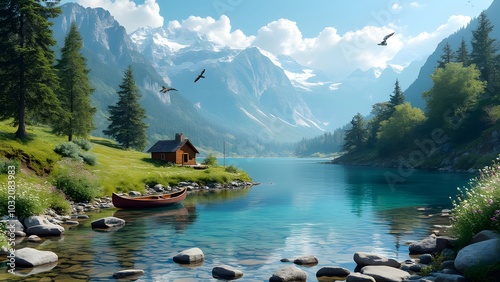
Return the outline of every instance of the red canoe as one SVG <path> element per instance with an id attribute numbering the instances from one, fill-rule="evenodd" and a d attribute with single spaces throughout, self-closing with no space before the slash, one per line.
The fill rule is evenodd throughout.
<path id="1" fill-rule="evenodd" d="M 167 194 L 163 194 L 142 196 L 121 196 L 115 193 L 112 194 L 112 200 L 113 204 L 116 208 L 127 209 L 142 209 L 149 208 L 162 207 L 172 205 L 178 203 L 182 201 L 186 198 L 187 194 L 187 190 L 185 188 L 179 191 Z"/>

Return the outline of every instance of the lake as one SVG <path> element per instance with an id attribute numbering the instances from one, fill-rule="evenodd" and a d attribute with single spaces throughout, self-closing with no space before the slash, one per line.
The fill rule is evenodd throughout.
<path id="1" fill-rule="evenodd" d="M 115 271 L 133 268 L 143 269 L 147 273 L 137 281 L 219 281 L 211 277 L 211 269 L 224 263 L 244 271 L 244 277 L 235 281 L 268 281 L 274 272 L 290 264 L 281 262 L 280 259 L 308 255 L 317 257 L 320 264 L 310 267 L 298 266 L 308 273 L 308 281 L 317 281 L 315 274 L 322 266 L 340 266 L 354 270 L 353 254 L 359 251 L 372 252 L 402 261 L 409 258 L 406 241 L 419 240 L 429 235 L 435 224 L 449 224 L 447 220 L 439 215 L 440 209 L 451 208 L 450 196 L 455 196 L 459 187 L 465 186 L 473 175 L 441 172 L 417 171 L 324 164 L 322 159 L 268 158 L 225 159 L 226 165 L 233 165 L 246 171 L 258 185 L 248 189 L 189 195 L 182 205 L 173 208 L 144 211 L 130 211 L 104 210 L 77 226 L 66 230 L 64 237 L 47 240 L 40 244 L 28 243 L 32 247 L 53 251 L 59 255 L 59 263 L 48 271 L 23 278 L 32 281 L 50 277 L 62 281 L 108 281 Z M 178 252 L 197 246 L 206 254 L 203 265 L 188 267 L 174 263 L 172 259 Z M 126 220 L 126 226 L 115 232 L 97 232 L 90 229 L 90 221 L 105 216 L 115 216 Z M 386 176 L 398 176 L 401 183 L 390 185 Z M 0 280 L 14 278 L 6 274 L 0 274 Z M 23 270 L 25 276 L 32 270 Z M 1 270 L 7 269 L 4 263 Z M 26 246 L 25 242 L 17 247 Z"/>

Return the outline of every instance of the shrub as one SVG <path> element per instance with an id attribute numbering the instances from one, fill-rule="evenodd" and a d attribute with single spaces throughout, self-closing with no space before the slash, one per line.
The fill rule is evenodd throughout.
<path id="1" fill-rule="evenodd" d="M 5 160 L 0 160 L 0 174 L 7 174 L 10 166 L 15 166 L 15 171 L 16 173 L 19 172 L 21 166 L 21 162 L 18 160 L 9 160 L 3 161 Z"/>
<path id="2" fill-rule="evenodd" d="M 86 164 L 93 166 L 96 165 L 97 161 L 97 157 L 93 154 L 88 152 L 86 153 L 80 153 L 79 155 L 83 160 Z"/>
<path id="3" fill-rule="evenodd" d="M 474 179 L 470 183 L 470 188 L 459 189 L 460 193 L 456 200 L 452 200 L 453 205 L 452 216 L 453 225 L 451 230 L 458 240 L 459 248 L 469 244 L 474 235 L 483 230 L 493 230 L 500 231 L 500 165 L 498 158 L 492 165 L 480 170 L 480 176 Z"/>
<path id="4" fill-rule="evenodd" d="M 225 170 L 226 172 L 231 173 L 238 173 L 239 171 L 239 169 L 233 165 L 230 165 L 226 167 Z"/>
<path id="5" fill-rule="evenodd" d="M 9 190 L 7 184 L 3 183 L 0 187 L 0 204 L 0 215 L 8 215 L 12 210 L 11 206 L 9 210 L 9 200 L 15 201 L 15 206 L 13 210 L 16 217 L 26 217 L 35 215 L 39 215 L 45 212 L 46 208 L 48 207 L 48 203 L 46 197 L 44 197 L 44 191 L 48 190 L 48 185 L 37 185 L 17 180 L 15 186 L 15 190 Z M 10 196 L 15 196 L 15 198 L 9 197 Z"/>
<path id="6" fill-rule="evenodd" d="M 79 155 L 80 147 L 76 144 L 72 142 L 65 142 L 56 146 L 54 150 L 55 152 L 64 157 L 66 157 L 74 159 L 80 159 Z"/>
<path id="7" fill-rule="evenodd" d="M 54 173 L 53 184 L 70 199 L 77 202 L 89 202 L 100 195 L 100 188 L 99 183 L 95 175 L 86 170 L 83 164 L 79 162 L 67 160 L 60 162 L 60 167 Z"/>
<path id="8" fill-rule="evenodd" d="M 49 192 L 48 197 L 48 207 L 55 211 L 57 214 L 62 215 L 66 215 L 71 213 L 71 206 L 69 202 L 61 191 L 57 190 L 55 191 Z"/>
<path id="9" fill-rule="evenodd" d="M 77 140 L 73 140 L 72 142 L 78 145 L 82 150 L 87 151 L 91 149 L 92 147 L 91 143 L 88 140 L 84 139 L 75 139 Z"/>
<path id="10" fill-rule="evenodd" d="M 209 153 L 202 163 L 202 164 L 212 166 L 218 166 L 218 162 L 217 158 L 213 153 Z"/>

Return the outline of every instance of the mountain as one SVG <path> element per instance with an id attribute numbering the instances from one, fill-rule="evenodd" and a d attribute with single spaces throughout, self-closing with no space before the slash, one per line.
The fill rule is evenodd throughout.
<path id="1" fill-rule="evenodd" d="M 455 51 L 459 48 L 462 38 L 466 41 L 468 51 L 470 52 L 472 48 L 470 43 L 472 39 L 472 31 L 478 28 L 478 21 L 477 18 L 471 21 L 465 28 L 459 30 L 443 40 L 439 43 L 436 49 L 427 59 L 425 63 L 422 67 L 415 81 L 404 91 L 407 101 L 411 102 L 413 106 L 423 109 L 425 108 L 425 102 L 422 96 L 423 93 L 429 90 L 432 86 L 432 81 L 431 76 L 438 64 L 438 61 L 443 53 L 443 49 L 446 43 L 448 43 L 453 51 Z M 496 16 L 500 13 L 500 1 L 495 0 L 485 12 L 493 27 L 490 37 L 495 38 L 498 42 L 500 39 L 500 17 Z"/>
<path id="2" fill-rule="evenodd" d="M 277 66 L 257 48 L 253 47 L 240 50 L 224 48 L 211 43 L 206 39 L 194 33 L 175 34 L 167 28 L 143 28 L 134 32 L 131 37 L 141 51 L 175 88 L 179 89 L 179 94 L 188 99 L 201 115 L 218 124 L 223 124 L 237 134 L 253 134 L 262 142 L 276 141 L 281 142 L 295 142 L 306 136 L 313 136 L 323 133 L 324 129 L 321 123 L 314 115 L 295 88 L 283 69 Z M 194 84 L 194 79 L 202 69 L 206 69 L 205 78 Z"/>
<path id="3" fill-rule="evenodd" d="M 220 150 L 226 140 L 249 140 L 248 134 L 235 137 L 235 133 L 221 123 L 217 124 L 209 121 L 194 107 L 193 103 L 178 93 L 160 93 L 161 85 L 168 85 L 165 78 L 157 72 L 150 60 L 140 53 L 139 49 L 121 25 L 106 10 L 99 8 L 86 8 L 74 3 L 68 3 L 61 6 L 63 13 L 53 20 L 53 37 L 57 40 L 56 51 L 57 54 L 64 44 L 64 40 L 72 21 L 76 22 L 82 37 L 84 45 L 81 51 L 87 60 L 87 68 L 91 70 L 89 76 L 92 86 L 95 90 L 92 96 L 93 105 L 98 109 L 95 119 L 96 129 L 91 133 L 96 136 L 102 136 L 102 130 L 107 127 L 107 107 L 117 102 L 117 86 L 122 82 L 124 70 L 131 64 L 133 68 L 135 81 L 142 95 L 140 103 L 146 109 L 148 129 L 148 147 L 160 139 L 174 139 L 175 133 L 182 132 L 198 146 L 204 150 Z M 252 142 L 248 145 L 252 148 Z"/>

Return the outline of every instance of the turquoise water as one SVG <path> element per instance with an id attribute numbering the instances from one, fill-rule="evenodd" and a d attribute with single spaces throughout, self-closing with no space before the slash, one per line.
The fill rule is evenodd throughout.
<path id="1" fill-rule="evenodd" d="M 353 254 L 358 251 L 373 252 L 402 261 L 408 258 L 408 248 L 403 244 L 409 240 L 419 240 L 428 235 L 433 225 L 444 220 L 438 216 L 428 218 L 429 214 L 451 207 L 449 196 L 456 195 L 456 188 L 466 185 L 471 175 L 464 174 L 418 171 L 411 172 L 385 169 L 324 164 L 319 159 L 295 159 L 289 158 L 257 159 L 226 159 L 226 165 L 232 164 L 246 171 L 259 185 L 249 189 L 190 195 L 182 205 L 173 208 L 139 212 L 109 210 L 93 215 L 93 219 L 113 215 L 127 220 L 126 227 L 114 232 L 97 232 L 90 229 L 90 220 L 66 231 L 64 238 L 47 240 L 39 246 L 29 243 L 31 247 L 57 252 L 60 262 L 50 270 L 26 277 L 35 281 L 51 278 L 55 281 L 107 281 L 115 271 L 131 268 L 145 269 L 146 274 L 137 281 L 219 281 L 211 277 L 212 268 L 225 263 L 241 270 L 245 273 L 239 281 L 268 281 L 273 273 L 290 264 L 279 262 L 283 258 L 292 258 L 304 255 L 312 255 L 318 258 L 320 264 L 310 267 L 301 267 L 308 275 L 308 281 L 317 281 L 315 274 L 323 266 L 340 266 L 354 270 Z M 180 251 L 197 246 L 206 254 L 203 265 L 188 267 L 174 263 L 172 257 Z M 388 184 L 386 175 L 397 175 L 405 182 L 392 186 Z M 0 279 L 13 278 L 0 273 Z M 417 208 L 430 208 L 424 212 Z"/>

